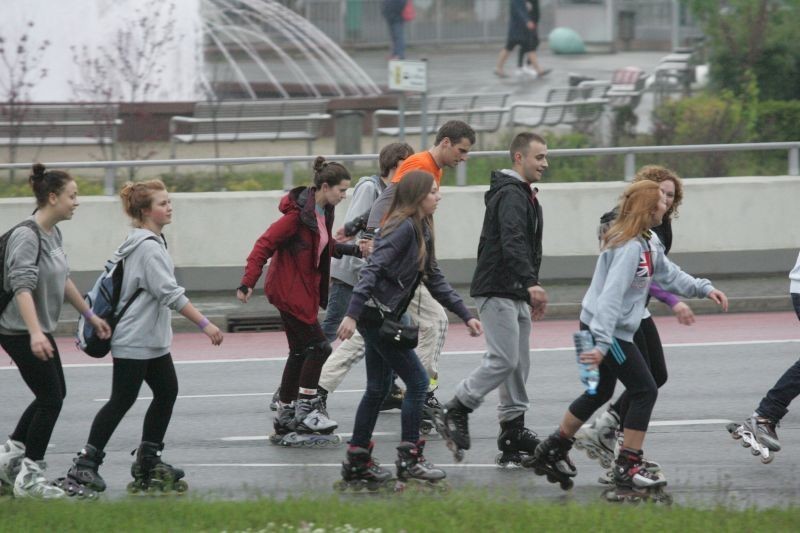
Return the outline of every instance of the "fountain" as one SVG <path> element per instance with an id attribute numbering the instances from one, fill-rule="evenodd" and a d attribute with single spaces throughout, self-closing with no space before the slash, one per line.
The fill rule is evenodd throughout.
<path id="1" fill-rule="evenodd" d="M 378 95 L 380 90 L 364 71 L 337 45 L 310 22 L 274 0 L 94 0 L 71 0 L 65 3 L 46 0 L 5 0 L 1 34 L 6 43 L 16 43 L 27 31 L 32 46 L 47 39 L 50 43 L 36 68 L 46 69 L 47 75 L 30 88 L 29 97 L 32 102 L 54 102 L 111 100 L 133 102 L 170 102 L 225 98 L 356 97 Z M 130 63 L 141 57 L 149 58 L 139 70 L 128 68 Z M 157 51 L 148 56 L 148 50 L 161 39 L 165 41 Z"/>

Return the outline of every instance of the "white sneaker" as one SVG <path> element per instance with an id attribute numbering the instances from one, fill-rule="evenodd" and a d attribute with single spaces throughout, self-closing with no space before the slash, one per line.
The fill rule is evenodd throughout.
<path id="1" fill-rule="evenodd" d="M 9 439 L 0 449 L 0 481 L 9 485 L 13 484 L 16 476 L 16 472 L 25 454 L 25 446 L 21 442 Z"/>
<path id="2" fill-rule="evenodd" d="M 51 484 L 46 478 L 44 474 L 47 464 L 43 461 L 33 461 L 28 458 L 24 458 L 21 464 L 20 471 L 14 483 L 14 496 L 21 498 L 31 498 L 48 500 L 64 498 L 66 494 L 63 490 Z"/>

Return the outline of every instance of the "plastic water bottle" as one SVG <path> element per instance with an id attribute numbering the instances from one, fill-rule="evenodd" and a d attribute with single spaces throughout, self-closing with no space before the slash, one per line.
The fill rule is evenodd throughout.
<path id="1" fill-rule="evenodd" d="M 587 330 L 582 330 L 572 334 L 576 352 L 576 358 L 579 369 L 580 379 L 584 386 L 587 393 L 592 396 L 596 394 L 596 390 L 599 382 L 599 372 L 597 368 L 593 368 L 588 364 L 581 363 L 579 358 L 581 353 L 585 353 L 590 351 L 596 346 L 591 332 Z"/>

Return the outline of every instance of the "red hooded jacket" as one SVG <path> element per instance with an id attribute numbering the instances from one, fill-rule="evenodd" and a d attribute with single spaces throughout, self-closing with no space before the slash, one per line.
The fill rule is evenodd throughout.
<path id="1" fill-rule="evenodd" d="M 319 307 L 327 307 L 331 255 L 342 255 L 331 233 L 334 219 L 334 207 L 330 205 L 325 206 L 325 219 L 329 245 L 319 254 L 320 236 L 316 218 L 314 197 L 317 188 L 296 187 L 280 200 L 279 209 L 284 215 L 270 226 L 258 239 L 248 257 L 242 284 L 251 287 L 255 286 L 268 259 L 273 258 L 266 275 L 265 292 L 267 299 L 282 312 L 288 313 L 304 323 L 312 324 L 316 322 Z M 320 256 L 318 267 L 315 259 Z"/>

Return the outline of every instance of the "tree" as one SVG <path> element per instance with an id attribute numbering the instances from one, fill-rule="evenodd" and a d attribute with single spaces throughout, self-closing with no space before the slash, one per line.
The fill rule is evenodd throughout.
<path id="1" fill-rule="evenodd" d="M 763 100 L 788 100 L 800 98 L 800 44 L 795 35 L 797 23 L 800 18 L 800 0 L 683 0 L 700 23 L 709 39 L 709 51 L 711 84 L 714 89 L 730 89 L 735 95 L 745 95 L 750 91 L 749 84 L 755 81 L 758 97 Z"/>
<path id="2" fill-rule="evenodd" d="M 35 23 L 29 20 L 25 30 L 15 43 L 0 34 L 0 123 L 0 136 L 5 135 L 9 140 L 9 163 L 16 162 L 18 143 L 30 100 L 30 91 L 36 84 L 47 76 L 47 70 L 40 67 L 43 55 L 51 43 L 46 39 L 37 44 L 31 37 Z M 10 178 L 13 182 L 15 173 L 13 168 L 10 172 Z"/>
<path id="3" fill-rule="evenodd" d="M 160 78 L 164 73 L 165 66 L 160 58 L 172 50 L 181 39 L 181 35 L 176 34 L 175 3 L 158 0 L 150 0 L 135 10 L 129 18 L 121 22 L 109 46 L 89 47 L 85 45 L 71 48 L 73 60 L 79 71 L 78 79 L 69 81 L 72 92 L 77 99 L 112 104 L 123 102 L 146 102 L 158 87 Z M 138 128 L 138 139 L 119 143 L 122 157 L 128 160 L 148 159 L 157 153 L 154 148 L 141 141 L 149 141 L 150 133 Z M 138 124 L 147 124 L 149 117 L 144 113 L 138 113 L 135 118 Z M 100 122 L 112 120 L 110 116 L 96 118 Z M 133 167 L 128 170 L 131 178 L 136 175 Z M 104 156 L 107 160 L 106 146 L 101 146 Z"/>

